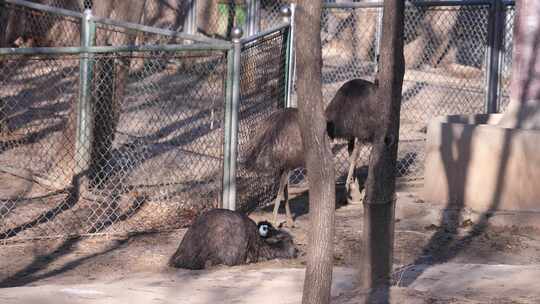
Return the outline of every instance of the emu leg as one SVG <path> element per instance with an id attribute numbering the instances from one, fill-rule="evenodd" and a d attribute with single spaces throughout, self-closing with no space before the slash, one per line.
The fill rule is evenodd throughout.
<path id="1" fill-rule="evenodd" d="M 277 220 L 278 215 L 278 211 L 281 201 L 284 197 L 285 186 L 286 186 L 288 179 L 288 171 L 284 170 L 281 174 L 280 178 L 279 189 L 276 198 L 274 202 L 273 219 L 273 224 L 276 228 L 277 227 L 279 226 Z"/>
<path id="2" fill-rule="evenodd" d="M 349 195 L 350 188 L 350 184 L 354 181 L 355 177 L 354 176 L 354 171 L 356 167 L 356 161 L 358 157 L 359 151 L 359 144 L 353 140 L 353 143 L 354 147 L 352 152 L 350 155 L 350 164 L 347 177 L 346 180 L 346 184 L 345 184 L 347 195 Z"/>
<path id="3" fill-rule="evenodd" d="M 294 221 L 290 208 L 288 193 L 289 181 L 288 174 L 285 176 L 287 177 L 285 185 L 284 195 L 285 199 L 285 207 L 287 219 L 287 223 L 288 227 L 293 228 L 294 228 Z"/>

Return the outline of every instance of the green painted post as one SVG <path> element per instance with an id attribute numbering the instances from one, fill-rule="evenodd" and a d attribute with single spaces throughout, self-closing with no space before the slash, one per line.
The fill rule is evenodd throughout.
<path id="1" fill-rule="evenodd" d="M 293 61 L 294 40 L 293 23 L 293 14 L 294 4 L 291 4 L 291 7 L 287 6 L 283 6 L 280 11 L 282 17 L 284 22 L 289 24 L 286 43 L 285 74 L 285 99 L 284 107 L 292 107 L 291 99 L 293 80 L 293 70 L 294 66 Z"/>
<path id="2" fill-rule="evenodd" d="M 490 6 L 489 20 L 488 24 L 489 28 L 488 33 L 488 43 L 486 46 L 486 71 L 485 94 L 485 114 L 497 113 L 499 109 L 498 104 L 499 87 L 500 83 L 499 79 L 500 75 L 501 58 L 500 54 L 503 47 L 504 19 L 504 8 L 501 0 L 492 0 Z"/>
<path id="3" fill-rule="evenodd" d="M 77 122 L 75 152 L 75 175 L 87 170 L 90 164 L 92 137 L 92 132 L 93 116 L 91 104 L 91 84 L 93 76 L 93 54 L 84 51 L 80 53 L 80 65 L 79 98 L 77 104 Z M 92 14 L 91 10 L 85 10 L 81 24 L 81 47 L 85 48 L 92 46 L 95 40 L 95 24 L 92 20 Z"/>
<path id="4" fill-rule="evenodd" d="M 225 126 L 224 131 L 225 135 L 224 146 L 223 188 L 222 201 L 222 207 L 231 210 L 236 210 L 236 170 L 238 135 L 238 114 L 240 95 L 240 74 L 241 64 L 240 60 L 241 50 L 241 38 L 244 32 L 239 28 L 234 28 L 231 33 L 233 45 L 232 49 L 228 51 L 228 69 L 225 108 Z"/>

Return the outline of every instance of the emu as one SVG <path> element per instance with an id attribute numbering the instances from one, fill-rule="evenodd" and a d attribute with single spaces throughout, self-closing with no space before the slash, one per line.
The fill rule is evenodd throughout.
<path id="1" fill-rule="evenodd" d="M 231 266 L 279 258 L 285 259 L 296 258 L 298 251 L 290 234 L 285 231 L 276 229 L 268 222 L 264 221 L 257 224 L 243 213 L 223 209 L 213 209 L 199 216 L 188 230 L 178 248 L 169 261 L 169 266 L 178 268 L 197 269 L 202 269 L 221 264 Z"/>
<path id="2" fill-rule="evenodd" d="M 281 201 L 284 200 L 288 227 L 294 227 L 294 222 L 288 201 L 288 180 L 289 172 L 296 168 L 304 166 L 304 150 L 300 130 L 298 115 L 298 110 L 295 108 L 284 108 L 276 111 L 263 121 L 252 140 L 250 149 L 246 157 L 246 168 L 252 171 L 262 170 L 268 172 L 279 172 L 280 177 L 278 191 L 277 195 L 274 201 L 273 220 L 273 224 L 278 226 L 277 219 L 278 211 Z"/>
<path id="3" fill-rule="evenodd" d="M 288 177 L 289 171 L 305 165 L 304 158 L 304 150 L 300 133 L 300 127 L 298 121 L 298 110 L 293 108 L 285 108 L 275 112 L 262 122 L 261 127 L 257 130 L 246 158 L 247 168 L 253 171 L 260 170 L 275 170 L 280 174 L 279 190 L 274 202 L 273 223 L 277 226 L 277 215 L 280 203 L 284 199 L 288 226 L 294 227 L 294 221 L 292 217 L 288 200 Z M 380 116 L 377 116 L 377 104 L 375 95 L 377 84 L 361 79 L 353 79 L 341 86 L 325 111 L 327 123 L 327 133 L 331 139 L 342 138 L 349 140 L 350 165 L 346 181 L 346 188 L 348 193 L 354 173 L 355 166 L 359 151 L 358 145 L 355 145 L 355 137 L 359 143 L 372 142 L 375 130 L 380 126 Z"/>
<path id="4" fill-rule="evenodd" d="M 371 82 L 361 79 L 353 79 L 342 85 L 325 110 L 325 114 L 327 122 L 327 133 L 332 140 L 339 138 L 348 140 L 348 150 L 350 158 L 350 164 L 346 181 L 346 191 L 349 192 L 351 183 L 354 181 L 354 173 L 356 166 L 356 162 L 360 149 L 359 144 L 365 144 L 373 142 L 376 130 L 381 127 L 382 122 L 377 100 L 376 92 L 378 87 L 378 81 Z"/>

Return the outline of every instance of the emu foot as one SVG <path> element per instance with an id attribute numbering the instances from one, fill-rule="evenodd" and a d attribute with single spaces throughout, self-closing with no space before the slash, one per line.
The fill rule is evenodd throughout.
<path id="1" fill-rule="evenodd" d="M 289 219 L 280 221 L 279 222 L 275 227 L 280 228 L 295 228 L 295 224 L 294 220 L 290 220 Z"/>
<path id="2" fill-rule="evenodd" d="M 287 227 L 291 228 L 295 228 L 295 224 L 293 219 L 291 217 L 290 219 L 288 218 L 286 222 L 287 226 Z"/>

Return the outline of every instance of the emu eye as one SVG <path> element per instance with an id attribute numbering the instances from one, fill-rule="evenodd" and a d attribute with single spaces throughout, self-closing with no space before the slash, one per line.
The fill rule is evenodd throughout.
<path id="1" fill-rule="evenodd" d="M 268 235 L 269 229 L 268 225 L 261 225 L 259 228 L 259 233 L 261 237 L 267 237 Z"/>

